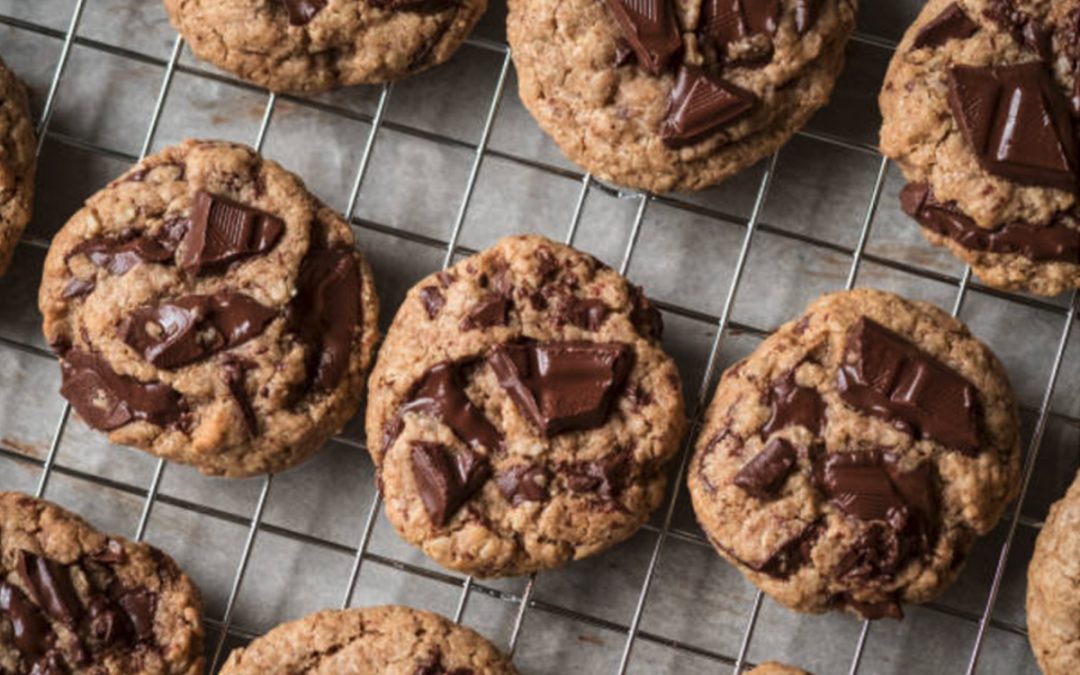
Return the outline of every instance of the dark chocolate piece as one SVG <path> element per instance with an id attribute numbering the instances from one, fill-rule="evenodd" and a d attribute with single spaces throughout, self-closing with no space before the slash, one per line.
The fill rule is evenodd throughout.
<path id="1" fill-rule="evenodd" d="M 432 367 L 415 387 L 408 400 L 399 410 L 400 417 L 409 412 L 432 415 L 438 418 L 452 430 L 456 436 L 474 448 L 486 447 L 490 452 L 502 448 L 502 435 L 488 420 L 480 409 L 470 401 L 466 393 L 461 371 L 463 364 L 440 363 Z"/>
<path id="2" fill-rule="evenodd" d="M 817 20 L 820 14 L 822 0 L 795 0 L 794 5 L 795 26 L 798 35 L 803 35 L 807 33 Z"/>
<path id="3" fill-rule="evenodd" d="M 753 497 L 764 500 L 773 497 L 783 485 L 796 463 L 797 454 L 794 446 L 784 439 L 778 438 L 771 441 L 756 455 L 740 469 L 733 479 L 734 484 Z"/>
<path id="4" fill-rule="evenodd" d="M 967 39 L 976 33 L 979 29 L 978 24 L 973 21 L 955 1 L 948 6 L 936 17 L 930 21 L 919 31 L 913 43 L 915 49 L 938 47 L 954 39 Z"/>
<path id="5" fill-rule="evenodd" d="M 220 269 L 234 262 L 271 250 L 283 234 L 285 227 L 284 222 L 276 216 L 223 197 L 200 191 L 196 195 L 190 218 L 191 224 L 181 245 L 180 256 L 180 265 L 186 272 L 196 275 L 209 271 Z"/>
<path id="6" fill-rule="evenodd" d="M 74 277 L 66 283 L 62 293 L 62 298 L 67 299 L 71 299 L 87 295 L 95 289 L 97 282 L 93 279 L 81 279 Z"/>
<path id="7" fill-rule="evenodd" d="M 556 315 L 556 320 L 561 324 L 571 324 L 588 331 L 598 331 L 607 319 L 609 312 L 607 305 L 601 299 L 580 299 L 572 296 L 561 304 Z"/>
<path id="8" fill-rule="evenodd" d="M 703 35 L 721 48 L 756 35 L 774 35 L 778 27 L 781 6 L 779 0 L 705 0 L 701 6 L 701 26 Z"/>
<path id="9" fill-rule="evenodd" d="M 607 422 L 615 396 L 622 391 L 633 364 L 633 351 L 629 345 L 617 343 L 561 342 L 527 342 L 498 346 L 487 358 L 499 381 L 519 410 L 542 435 L 549 437 L 567 431 L 579 431 L 597 428 Z"/>
<path id="10" fill-rule="evenodd" d="M 188 221 L 180 219 L 174 219 L 165 224 L 157 235 L 145 235 L 133 230 L 127 231 L 116 236 L 101 236 L 88 239 L 75 246 L 67 253 L 66 260 L 78 255 L 84 255 L 97 267 L 105 269 L 112 275 L 122 276 L 139 264 L 146 263 L 171 264 L 181 240 L 188 230 Z"/>
<path id="11" fill-rule="evenodd" d="M 461 329 L 466 330 L 508 325 L 508 315 L 511 304 L 507 297 L 501 293 L 490 292 L 484 294 L 462 322 Z"/>
<path id="12" fill-rule="evenodd" d="M 421 499 L 435 526 L 442 527 L 491 476 L 491 469 L 486 457 L 467 448 L 453 452 L 439 443 L 413 442 L 411 453 L 411 461 L 413 474 Z"/>
<path id="13" fill-rule="evenodd" d="M 1022 11 L 1016 8 L 1012 0 L 992 0 L 984 11 L 984 16 L 995 22 L 1003 30 L 1009 33 L 1019 43 L 1034 51 L 1041 61 L 1049 63 L 1054 59 L 1050 32 L 1042 22 Z"/>
<path id="14" fill-rule="evenodd" d="M 226 383 L 229 390 L 241 411 L 246 428 L 252 437 L 258 436 L 258 422 L 246 385 L 246 365 L 237 359 L 227 359 L 223 364 Z"/>
<path id="15" fill-rule="evenodd" d="M 676 16 L 671 0 L 604 0 L 614 16 L 623 36 L 635 54 L 640 65 L 654 75 L 659 75 L 665 70 L 682 46 L 682 41 Z"/>
<path id="16" fill-rule="evenodd" d="M 445 305 L 445 297 L 438 286 L 432 285 L 421 287 L 419 294 L 421 301 L 430 320 L 434 319 Z"/>
<path id="17" fill-rule="evenodd" d="M 668 111 L 660 129 L 660 136 L 665 145 L 675 148 L 691 144 L 748 113 L 755 104 L 756 98 L 753 94 L 709 73 L 701 67 L 683 64 L 680 68 L 670 96 Z"/>
<path id="18" fill-rule="evenodd" d="M 130 314 L 121 331 L 124 341 L 152 364 L 162 369 L 173 369 L 193 363 L 220 351 L 233 348 L 259 335 L 277 315 L 277 310 L 264 306 L 249 296 L 241 293 L 221 292 L 214 295 L 189 295 L 155 306 L 139 308 Z"/>
<path id="19" fill-rule="evenodd" d="M 615 500 L 626 485 L 631 471 L 631 456 L 627 450 L 620 450 L 615 453 L 599 460 L 583 462 L 567 465 L 563 470 L 567 486 L 572 492 L 594 494 L 607 501 Z"/>
<path id="20" fill-rule="evenodd" d="M 820 435 L 825 415 L 825 404 L 816 389 L 798 386 L 795 380 L 795 371 L 791 370 L 783 377 L 773 382 L 769 395 L 771 410 L 771 416 L 761 430 L 761 434 L 766 437 L 777 431 L 792 425 L 802 426 L 815 435 Z"/>
<path id="21" fill-rule="evenodd" d="M 0 580 L 0 615 L 8 618 L 12 625 L 12 640 L 14 645 L 27 662 L 35 661 L 47 653 L 56 642 L 56 636 L 39 608 L 16 587 Z"/>
<path id="22" fill-rule="evenodd" d="M 544 501 L 547 497 L 547 488 L 548 474 L 542 467 L 534 465 L 516 465 L 496 475 L 496 483 L 504 497 L 515 506 L 532 501 Z"/>
<path id="23" fill-rule="evenodd" d="M 972 250 L 1004 254 L 1017 254 L 1036 261 L 1060 261 L 1080 264 L 1080 231 L 1067 226 L 1056 220 L 1046 224 L 1036 224 L 1017 221 L 993 230 L 980 227 L 953 202 L 944 203 L 937 200 L 926 183 L 911 183 L 901 191 L 901 206 L 904 211 L 929 230 L 953 240 L 965 248 Z"/>
<path id="24" fill-rule="evenodd" d="M 65 353 L 62 360 L 62 382 L 61 393 L 88 424 L 99 430 L 110 431 L 134 421 L 145 421 L 161 426 L 179 424 L 185 415 L 185 405 L 180 394 L 167 385 L 158 381 L 145 383 L 115 372 L 103 357 L 78 350 L 70 350 Z"/>
<path id="25" fill-rule="evenodd" d="M 920 350 L 905 338 L 863 316 L 849 332 L 843 362 L 837 372 L 837 387 L 841 399 L 858 410 L 894 423 L 919 438 L 935 441 L 949 448 L 971 456 L 978 454 L 980 447 L 978 428 L 978 400 L 975 388 L 953 369 Z"/>
<path id="26" fill-rule="evenodd" d="M 288 15 L 290 25 L 295 26 L 306 26 L 326 5 L 328 0 L 281 0 Z"/>
<path id="27" fill-rule="evenodd" d="M 751 568 L 775 578 L 784 579 L 788 578 L 800 569 L 810 560 L 813 547 L 824 528 L 820 522 L 806 524 L 803 530 L 779 546 L 766 560 L 759 564 L 745 563 Z"/>
<path id="28" fill-rule="evenodd" d="M 957 65 L 951 68 L 949 75 L 949 104 L 959 127 L 983 168 L 991 174 L 1025 185 L 1049 187 L 1072 192 L 1077 192 L 1077 145 L 1069 104 L 1045 64 L 1036 61 L 1018 65 L 990 67 Z"/>
<path id="29" fill-rule="evenodd" d="M 360 299 L 361 285 L 360 273 L 352 246 L 340 244 L 330 248 L 309 252 L 301 265 L 296 292 L 287 309 L 288 326 L 307 350 L 307 370 L 309 381 L 315 390 L 324 392 L 334 389 L 346 373 L 352 352 L 354 337 L 361 327 Z"/>
<path id="30" fill-rule="evenodd" d="M 81 617 L 83 610 L 74 587 L 68 567 L 53 560 L 24 551 L 19 551 L 17 565 L 19 575 L 32 600 L 56 620 L 74 626 Z"/>

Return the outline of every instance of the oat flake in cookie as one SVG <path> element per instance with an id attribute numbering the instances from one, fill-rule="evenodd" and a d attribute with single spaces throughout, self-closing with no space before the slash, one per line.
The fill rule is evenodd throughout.
<path id="1" fill-rule="evenodd" d="M 356 412 L 377 338 L 378 304 L 370 271 L 343 219 L 310 194 L 299 179 L 247 147 L 221 142 L 188 141 L 150 157 L 94 195 L 55 237 L 46 260 L 39 300 L 47 340 L 61 359 L 62 393 L 87 425 L 108 433 L 112 442 L 135 446 L 170 460 L 191 464 L 209 475 L 241 476 L 280 471 L 297 464 L 318 449 Z"/>
<path id="2" fill-rule="evenodd" d="M 4 274 L 11 260 L 20 237 L 31 217 L 36 159 L 36 144 L 27 96 L 22 84 L 0 59 L 0 277 Z"/>
<path id="3" fill-rule="evenodd" d="M 846 609 L 867 618 L 901 617 L 901 602 L 924 602 L 934 597 L 956 577 L 975 538 L 993 528 L 1018 489 L 1019 461 L 1018 417 L 1012 391 L 999 360 L 958 321 L 931 305 L 870 289 L 824 295 L 798 320 L 782 326 L 751 355 L 725 372 L 711 402 L 689 471 L 689 486 L 698 521 L 720 554 L 769 595 L 794 610 L 809 612 Z"/>
<path id="4" fill-rule="evenodd" d="M 199 57 L 242 78 L 275 91 L 316 92 L 344 86 L 398 80 L 447 61 L 460 46 L 486 9 L 487 0 L 164 0 L 172 23 Z"/>
<path id="5" fill-rule="evenodd" d="M 909 183 L 901 192 L 901 205 L 932 243 L 945 246 L 971 266 L 982 281 L 993 286 L 1052 295 L 1080 286 L 1080 173 L 1080 0 L 930 0 L 895 52 L 880 98 L 884 121 L 881 137 L 882 152 L 897 161 Z"/>
<path id="6" fill-rule="evenodd" d="M 382 606 L 367 608 L 319 612 L 277 627 L 245 647 L 234 651 L 220 671 L 224 675 L 518 675 L 513 665 L 482 636 L 437 614 L 401 606 Z"/>
<path id="7" fill-rule="evenodd" d="M 378 467 L 388 517 L 403 537 L 446 567 L 484 576 L 508 576 L 554 567 L 598 552 L 632 535 L 662 501 L 666 481 L 665 464 L 676 451 L 685 423 L 679 376 L 672 360 L 662 352 L 660 315 L 639 289 L 592 257 L 535 235 L 505 238 L 492 247 L 420 282 L 409 292 L 390 329 L 371 377 L 367 422 L 368 446 Z"/>
<path id="8" fill-rule="evenodd" d="M 203 631 L 200 621 L 201 603 L 198 589 L 168 556 L 150 546 L 99 533 L 77 516 L 44 501 L 15 492 L 0 492 L 0 672 L 33 674 L 90 673 L 105 675 L 200 675 L 203 671 Z"/>
<path id="9" fill-rule="evenodd" d="M 826 103 L 843 62 L 845 44 L 855 24 L 856 0 L 509 0 L 508 36 L 520 82 L 520 96 L 540 125 L 569 158 L 601 178 L 624 186 L 659 191 L 700 189 L 722 181 L 777 150 Z"/>

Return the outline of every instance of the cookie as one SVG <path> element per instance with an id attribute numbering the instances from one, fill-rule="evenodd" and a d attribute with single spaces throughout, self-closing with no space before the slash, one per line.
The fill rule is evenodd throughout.
<path id="1" fill-rule="evenodd" d="M 932 306 L 873 289 L 828 294 L 815 301 L 801 318 L 779 328 L 754 353 L 725 372 L 710 405 L 689 471 L 689 486 L 697 519 L 718 552 L 764 592 L 798 612 L 847 609 L 865 618 L 901 617 L 900 602 L 924 602 L 934 597 L 956 577 L 975 538 L 992 530 L 1018 489 L 1020 455 L 1017 407 L 1004 370 L 998 359 L 957 320 Z"/>
<path id="2" fill-rule="evenodd" d="M 20 237 L 31 217 L 33 202 L 33 181 L 36 164 L 36 146 L 33 124 L 31 120 L 29 105 L 24 87 L 0 59 L 0 277 L 4 274 L 10 262 Z"/>
<path id="3" fill-rule="evenodd" d="M 366 428 L 389 519 L 403 537 L 445 567 L 487 577 L 524 574 L 595 554 L 632 535 L 662 501 L 666 480 L 665 465 L 677 449 L 686 425 L 678 371 L 660 346 L 661 318 L 641 290 L 589 255 L 537 236 L 510 237 L 444 271 L 427 277 L 409 291 L 390 328 L 370 380 Z"/>
<path id="4" fill-rule="evenodd" d="M 77 516 L 50 503 L 18 493 L 0 491 L 0 671 L 7 673 L 94 673 L 104 675 L 200 675 L 203 671 L 203 630 L 200 622 L 201 602 L 198 589 L 170 558 L 153 547 L 100 533 Z"/>
<path id="5" fill-rule="evenodd" d="M 786 142 L 828 99 L 843 62 L 843 49 L 855 23 L 856 0 L 594 0 L 509 0 L 508 36 L 519 78 L 521 99 L 540 125 L 570 159 L 602 179 L 630 187 L 659 192 L 700 189 L 722 181 L 767 156 Z"/>
<path id="6" fill-rule="evenodd" d="M 134 446 L 170 460 L 193 465 L 206 474 L 236 477 L 285 470 L 314 453 L 356 413 L 377 337 L 378 304 L 370 269 L 355 248 L 351 230 L 344 220 L 307 191 L 300 179 L 246 147 L 223 142 L 185 141 L 143 161 L 88 200 L 55 237 L 46 259 L 39 297 L 46 339 L 60 358 L 63 378 L 61 393 L 89 426 L 108 433 L 111 442 Z"/>
<path id="7" fill-rule="evenodd" d="M 805 671 L 777 662 L 770 661 L 761 664 L 752 670 L 748 671 L 747 675 L 811 675 Z"/>
<path id="8" fill-rule="evenodd" d="M 513 665 L 479 634 L 433 613 L 400 606 L 382 606 L 360 609 L 323 611 L 277 627 L 244 648 L 233 651 L 221 671 L 222 675 L 421 675 L 517 675 Z"/>
<path id="9" fill-rule="evenodd" d="M 895 52 L 879 99 L 885 123 L 881 132 L 881 152 L 897 161 L 909 183 L 901 194 L 901 207 L 918 223 L 929 242 L 946 247 L 970 265 L 983 283 L 1050 296 L 1080 286 L 1080 207 L 1077 202 L 1080 149 L 1077 138 L 1080 123 L 1080 0 L 930 0 Z"/>
<path id="10" fill-rule="evenodd" d="M 460 46 L 486 9 L 486 0 L 164 0 L 172 22 L 199 58 L 249 81 L 275 91 L 316 92 L 346 86 L 398 80 L 447 61 Z"/>
<path id="11" fill-rule="evenodd" d="M 1032 558 L 1028 568 L 1026 605 L 1028 636 L 1038 664 L 1045 675 L 1070 675 L 1080 671 L 1080 601 L 1075 590 L 1080 578 L 1080 480 L 1075 480 L 1063 499 L 1053 505 L 1043 528 L 1037 538 Z"/>

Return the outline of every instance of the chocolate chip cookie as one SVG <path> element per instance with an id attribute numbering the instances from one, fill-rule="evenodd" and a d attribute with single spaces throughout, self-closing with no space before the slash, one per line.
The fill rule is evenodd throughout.
<path id="1" fill-rule="evenodd" d="M 433 613 L 400 606 L 383 606 L 370 608 L 319 612 L 302 619 L 279 626 L 246 647 L 233 651 L 221 671 L 221 675 L 334 675 L 343 674 L 370 675 L 517 675 L 513 665 L 479 634 Z"/>
<path id="2" fill-rule="evenodd" d="M 388 517 L 402 536 L 446 567 L 483 576 L 508 576 L 554 567 L 598 552 L 632 535 L 662 501 L 666 481 L 665 464 L 675 452 L 686 427 L 680 381 L 674 362 L 660 349 L 661 317 L 639 289 L 591 256 L 534 235 L 505 238 L 492 247 L 420 282 L 410 291 L 392 324 L 371 377 L 367 424 L 368 446 L 377 465 Z"/>
<path id="3" fill-rule="evenodd" d="M 509 0 L 508 35 L 520 82 L 520 96 L 540 125 L 570 159 L 601 178 L 622 185 L 661 192 L 704 188 L 722 181 L 780 148 L 827 101 L 843 62 L 844 45 L 855 24 L 856 0 Z"/>
<path id="4" fill-rule="evenodd" d="M 6 271 L 23 230 L 31 218 L 36 160 L 36 145 L 27 96 L 23 86 L 0 59 L 0 277 Z"/>
<path id="5" fill-rule="evenodd" d="M 47 502 L 18 493 L 0 491 L 0 672 L 43 675 L 64 673 L 194 675 L 203 673 L 203 632 L 200 620 L 201 602 L 197 588 L 169 557 L 152 547 L 97 532 L 77 516 Z"/>
<path id="6" fill-rule="evenodd" d="M 349 85 L 383 82 L 400 79 L 447 61 L 460 46 L 486 9 L 486 0 L 164 0 L 172 22 L 198 57 L 242 78 L 275 91 L 316 92 Z"/>
<path id="7" fill-rule="evenodd" d="M 1043 528 L 1039 534 L 1028 570 L 1027 601 L 1026 605 L 1028 636 L 1038 664 L 1045 675 L 1070 675 L 1080 671 L 1080 600 L 1075 591 L 1080 581 L 1080 480 L 1075 480 L 1063 499 L 1053 505 Z"/>
<path id="8" fill-rule="evenodd" d="M 900 617 L 900 602 L 923 602 L 935 596 L 957 576 L 974 538 L 991 530 L 1018 489 L 1020 455 L 1017 412 L 1011 387 L 999 360 L 958 321 L 933 306 L 871 289 L 829 294 L 815 301 L 801 318 L 781 327 L 750 356 L 725 371 L 709 409 L 689 472 L 689 486 L 698 520 L 719 553 L 762 590 L 795 611 L 816 612 L 845 608 L 867 618 Z"/>
<path id="9" fill-rule="evenodd" d="M 299 179 L 247 147 L 221 142 L 188 141 L 146 159 L 92 197 L 55 237 L 46 260 L 39 298 L 46 338 L 60 359 L 63 377 L 61 392 L 87 424 L 108 434 L 112 442 L 135 446 L 170 460 L 192 464 L 208 475 L 242 476 L 284 470 L 311 455 L 356 412 L 377 338 L 378 303 L 371 274 L 345 221 L 309 193 Z"/>
<path id="10" fill-rule="evenodd" d="M 880 99 L 884 120 L 881 136 L 881 151 L 898 162 L 909 182 L 901 194 L 902 209 L 916 220 L 931 243 L 945 246 L 970 265 L 982 281 L 993 286 L 1051 295 L 1080 286 L 1080 206 L 1077 201 L 1080 149 L 1080 0 L 930 0 L 902 41 L 891 64 Z"/>

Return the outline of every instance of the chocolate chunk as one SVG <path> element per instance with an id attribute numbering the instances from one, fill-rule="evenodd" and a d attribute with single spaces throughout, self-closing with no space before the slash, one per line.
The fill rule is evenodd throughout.
<path id="1" fill-rule="evenodd" d="M 567 486 L 572 492 L 594 494 L 608 501 L 616 499 L 626 484 L 631 472 L 631 457 L 629 451 L 621 450 L 613 454 L 599 460 L 569 464 L 563 470 Z"/>
<path id="2" fill-rule="evenodd" d="M 953 240 L 969 250 L 1006 254 L 1017 254 L 1036 261 L 1060 261 L 1080 264 L 1080 232 L 1056 220 L 1043 224 L 1038 224 L 1015 221 L 993 230 L 980 227 L 953 202 L 945 203 L 937 201 L 928 185 L 924 183 L 911 183 L 901 191 L 901 205 L 904 211 L 929 230 Z"/>
<path id="3" fill-rule="evenodd" d="M 277 316 L 277 310 L 264 306 L 249 296 L 241 293 L 220 292 L 214 295 L 189 295 L 155 306 L 141 308 L 133 311 L 121 329 L 124 341 L 152 364 L 162 369 L 173 369 L 199 361 L 221 350 L 233 348 L 261 334 L 269 322 Z"/>
<path id="4" fill-rule="evenodd" d="M 746 563 L 751 568 L 775 578 L 784 579 L 788 578 L 810 561 L 813 547 L 824 528 L 823 524 L 819 522 L 806 524 L 803 530 L 780 545 L 764 562 L 755 565 Z"/>
<path id="5" fill-rule="evenodd" d="M 1028 14 L 1016 8 L 1012 0 L 991 0 L 983 13 L 988 18 L 996 23 L 1003 30 L 1008 33 L 1019 43 L 1034 51 L 1041 60 L 1048 63 L 1052 61 L 1054 57 L 1052 47 L 1050 32 L 1042 22 Z"/>
<path id="6" fill-rule="evenodd" d="M 654 75 L 659 75 L 665 70 L 682 46 L 682 40 L 674 9 L 670 0 L 604 0 L 614 16 L 623 36 L 635 54 L 640 65 Z"/>
<path id="7" fill-rule="evenodd" d="M 88 424 L 99 430 L 110 431 L 134 421 L 145 421 L 161 426 L 180 423 L 185 414 L 185 404 L 180 394 L 167 385 L 157 381 L 145 383 L 115 372 L 103 357 L 78 350 L 70 350 L 64 354 L 62 361 L 62 382 L 61 393 Z"/>
<path id="8" fill-rule="evenodd" d="M 807 33 L 817 20 L 820 15 L 822 0 L 795 0 L 794 5 L 794 13 L 796 30 L 799 35 L 803 35 Z"/>
<path id="9" fill-rule="evenodd" d="M 44 608 L 48 614 L 56 620 L 73 626 L 81 618 L 83 609 L 74 587 L 68 567 L 50 559 L 24 551 L 19 551 L 17 564 L 19 575 L 29 594 L 36 604 Z"/>
<path id="10" fill-rule="evenodd" d="M 119 595 L 117 602 L 127 615 L 134 629 L 134 635 L 137 640 L 143 642 L 152 640 L 154 636 L 154 620 L 156 609 L 157 595 L 145 588 L 136 588 Z"/>
<path id="11" fill-rule="evenodd" d="M 508 322 L 508 315 L 511 304 L 507 297 L 501 293 L 489 292 L 484 295 L 470 311 L 466 318 L 462 321 L 461 329 L 466 331 L 478 328 L 487 328 L 497 326 L 505 326 Z"/>
<path id="12" fill-rule="evenodd" d="M 629 345 L 618 343 L 558 342 L 527 342 L 498 346 L 486 359 L 520 412 L 547 438 L 566 431 L 581 431 L 601 427 L 608 419 L 615 396 L 622 391 L 633 364 L 633 351 Z"/>
<path id="13" fill-rule="evenodd" d="M 71 299 L 87 295 L 95 289 L 96 283 L 94 279 L 81 279 L 73 277 L 65 285 L 62 292 L 62 299 Z"/>
<path id="14" fill-rule="evenodd" d="M 487 419 L 481 410 L 470 401 L 465 391 L 465 385 L 461 372 L 463 364 L 440 363 L 430 369 L 416 386 L 407 401 L 400 409 L 399 416 L 411 412 L 433 415 L 438 418 L 452 430 L 456 436 L 474 448 L 485 447 L 492 452 L 502 447 L 502 435 Z"/>
<path id="15" fill-rule="evenodd" d="M 976 33 L 979 29 L 978 25 L 970 18 L 958 4 L 954 2 L 944 9 L 940 14 L 925 25 L 916 36 L 912 46 L 916 49 L 938 47 L 954 39 L 967 39 Z"/>
<path id="16" fill-rule="evenodd" d="M 815 435 L 820 435 L 824 420 L 825 412 L 824 402 L 816 389 L 798 386 L 795 379 L 795 371 L 793 370 L 773 383 L 769 395 L 771 410 L 771 416 L 761 430 L 761 434 L 765 437 L 788 426 L 802 426 Z"/>
<path id="17" fill-rule="evenodd" d="M 353 345 L 354 336 L 361 326 L 360 301 L 361 279 L 353 249 L 344 243 L 330 248 L 310 252 L 301 265 L 296 294 L 290 302 L 286 314 L 289 328 L 306 348 L 308 379 L 315 390 L 324 392 L 334 389 L 347 371 Z"/>
<path id="18" fill-rule="evenodd" d="M 139 264 L 146 263 L 172 264 L 178 246 L 188 229 L 187 220 L 175 219 L 166 223 L 156 235 L 146 235 L 133 230 L 126 231 L 117 236 L 103 236 L 87 239 L 70 250 L 65 259 L 84 254 L 94 266 L 105 269 L 112 275 L 122 276 Z"/>
<path id="19" fill-rule="evenodd" d="M 701 16 L 702 34 L 722 48 L 728 44 L 741 41 L 755 35 L 775 35 L 780 15 L 780 0 L 706 0 L 702 3 Z"/>
<path id="20" fill-rule="evenodd" d="M 598 331 L 606 320 L 609 312 L 607 305 L 601 299 L 580 299 L 572 296 L 560 306 L 555 319 L 561 324 L 572 324 L 584 330 Z"/>
<path id="21" fill-rule="evenodd" d="M 285 8 L 288 15 L 290 25 L 295 26 L 304 26 L 310 22 L 327 4 L 327 0 L 280 0 Z"/>
<path id="22" fill-rule="evenodd" d="M 631 305 L 630 320 L 641 335 L 659 340 L 662 336 L 663 330 L 663 320 L 660 312 L 646 296 L 640 287 L 630 284 L 630 299 Z"/>
<path id="23" fill-rule="evenodd" d="M 978 454 L 980 450 L 978 427 L 978 399 L 974 387 L 953 369 L 917 348 L 906 339 L 864 316 L 850 331 L 845 354 L 837 375 L 837 386 L 841 399 L 860 411 L 898 424 L 919 438 L 935 441 L 949 448 L 971 456 Z"/>
<path id="24" fill-rule="evenodd" d="M 422 501 L 434 525 L 438 527 L 444 526 L 448 521 L 491 476 L 491 468 L 485 457 L 468 448 L 453 452 L 439 443 L 413 442 L 411 453 L 411 460 L 413 475 Z"/>
<path id="25" fill-rule="evenodd" d="M 525 502 L 544 501 L 547 497 L 547 488 L 548 474 L 542 467 L 531 465 L 518 465 L 496 475 L 496 483 L 504 497 L 513 505 L 517 506 Z"/>
<path id="26" fill-rule="evenodd" d="M 1046 65 L 1035 61 L 1019 65 L 991 67 L 956 65 L 949 72 L 949 104 L 963 134 L 983 168 L 991 174 L 1025 185 L 1049 187 L 1072 192 L 1077 192 L 1077 147 L 1070 107 Z"/>
<path id="27" fill-rule="evenodd" d="M 259 432 L 257 419 L 246 385 L 246 365 L 235 359 L 228 359 L 223 364 L 223 369 L 227 386 L 241 411 L 244 422 L 250 436 L 257 437 Z"/>
<path id="28" fill-rule="evenodd" d="M 835 506 L 848 515 L 864 521 L 887 521 L 894 511 L 906 510 L 906 503 L 897 492 L 886 469 L 880 451 L 829 454 L 825 460 L 821 478 L 822 489 Z"/>
<path id="29" fill-rule="evenodd" d="M 676 148 L 691 144 L 746 114 L 755 105 L 756 99 L 753 94 L 709 73 L 700 67 L 683 64 L 680 68 L 670 96 L 668 110 L 660 130 L 661 140 L 669 147 Z"/>
<path id="30" fill-rule="evenodd" d="M 733 479 L 734 484 L 753 497 L 764 500 L 773 497 L 783 485 L 796 462 L 796 450 L 788 441 L 778 438 L 771 441 L 756 455 L 740 469 Z"/>
<path id="31" fill-rule="evenodd" d="M 445 297 L 439 288 L 434 285 L 431 285 L 420 288 L 419 295 L 429 319 L 434 319 L 445 305 Z"/>
<path id="32" fill-rule="evenodd" d="M 196 195 L 190 219 L 191 224 L 181 245 L 180 266 L 188 273 L 197 275 L 207 271 L 218 269 L 232 263 L 257 254 L 263 254 L 272 249 L 285 230 L 285 223 L 276 216 L 217 195 L 213 195 L 200 190 Z"/>
<path id="33" fill-rule="evenodd" d="M 88 603 L 90 633 L 98 644 L 107 649 L 115 646 L 131 644 L 134 630 L 130 620 L 123 611 L 103 595 L 98 594 L 91 597 Z"/>
<path id="34" fill-rule="evenodd" d="M 0 615 L 6 616 L 12 624 L 12 640 L 15 647 L 28 662 L 38 659 L 46 653 L 56 641 L 56 637 L 39 608 L 16 587 L 0 580 Z"/>
<path id="35" fill-rule="evenodd" d="M 907 511 L 900 510 L 893 514 L 894 523 L 873 522 L 862 528 L 858 534 L 854 543 L 837 564 L 834 572 L 840 579 L 863 583 L 875 580 L 893 579 L 907 559 L 906 553 L 907 545 L 900 535 L 907 523 Z"/>

